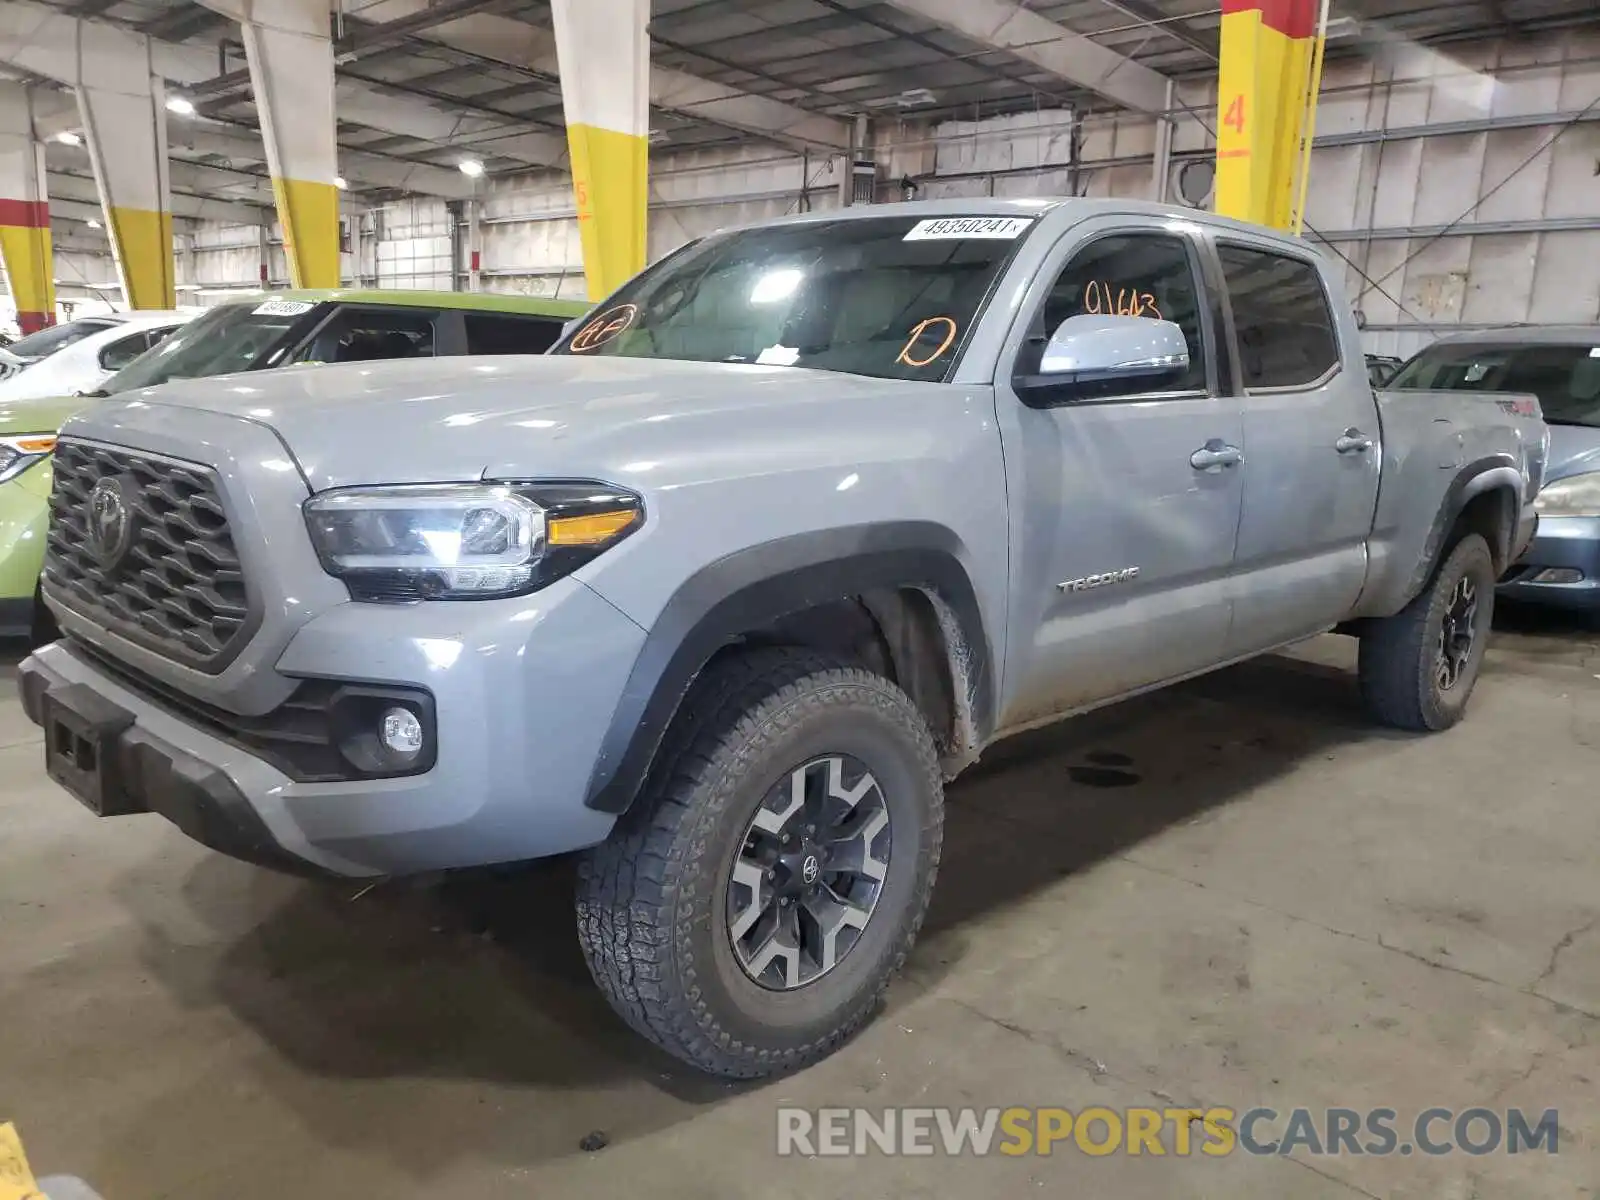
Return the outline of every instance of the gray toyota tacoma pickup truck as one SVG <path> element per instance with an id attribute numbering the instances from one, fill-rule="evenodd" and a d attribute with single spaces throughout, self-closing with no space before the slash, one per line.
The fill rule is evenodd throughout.
<path id="1" fill-rule="evenodd" d="M 1436 731 L 1460 719 L 1486 648 L 1496 578 L 1530 540 L 1547 436 L 1535 400 L 1516 396 L 1373 392 L 1337 273 L 1307 244 L 1204 214 L 1132 202 L 1071 199 L 868 206 L 723 232 L 686 246 L 636 277 L 543 357 L 354 364 L 171 384 L 96 407 L 68 423 L 58 443 L 44 594 L 65 635 L 21 664 L 19 683 L 54 777 L 97 814 L 157 813 L 216 850 L 267 865 L 346 876 L 416 873 L 578 852 L 579 937 L 601 989 L 636 1030 L 698 1069 L 755 1077 L 821 1058 L 867 1019 L 922 923 L 941 852 L 943 785 L 999 737 L 1337 629 L 1360 637 L 1359 685 L 1378 721 Z"/>

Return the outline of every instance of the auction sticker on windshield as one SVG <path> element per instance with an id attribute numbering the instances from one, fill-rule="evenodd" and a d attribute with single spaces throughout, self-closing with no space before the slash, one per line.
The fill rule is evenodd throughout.
<path id="1" fill-rule="evenodd" d="M 273 299 L 262 303 L 252 310 L 252 315 L 279 316 L 298 316 L 310 311 L 314 306 L 311 302 L 277 299 Z"/>
<path id="2" fill-rule="evenodd" d="M 903 241 L 971 239 L 1013 240 L 1026 231 L 1034 221 L 1032 217 L 958 217 L 925 220 L 917 223 L 904 237 Z"/>

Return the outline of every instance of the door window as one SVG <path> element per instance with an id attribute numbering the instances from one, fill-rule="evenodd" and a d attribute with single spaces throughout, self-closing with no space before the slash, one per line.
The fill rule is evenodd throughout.
<path id="1" fill-rule="evenodd" d="M 1146 233 L 1100 237 L 1077 251 L 1056 279 L 1046 299 L 1039 322 L 1021 356 L 1018 373 L 1034 374 L 1049 335 L 1069 317 L 1080 315 L 1131 315 L 1163 319 L 1178 325 L 1187 340 L 1190 361 L 1187 370 L 1135 385 L 1142 393 L 1204 391 L 1208 383 L 1197 279 L 1187 244 L 1180 238 Z M 1073 384 L 1074 395 L 1088 399 L 1128 394 L 1129 381 L 1111 381 Z"/>
<path id="2" fill-rule="evenodd" d="M 1306 387 L 1318 381 L 1340 363 L 1335 321 L 1316 265 L 1303 259 L 1232 244 L 1219 244 L 1218 249 L 1233 315 L 1245 389 Z"/>
<path id="3" fill-rule="evenodd" d="M 141 355 L 156 341 L 165 336 L 171 329 L 158 331 L 140 331 L 112 342 L 101 350 L 98 361 L 101 368 L 108 371 L 119 371 Z"/>
<path id="4" fill-rule="evenodd" d="M 542 354 L 559 339 L 564 325 L 562 318 L 531 315 L 468 312 L 463 314 L 468 354 Z"/>
<path id="5" fill-rule="evenodd" d="M 435 326 L 439 315 L 438 311 L 403 308 L 346 308 L 339 309 L 290 360 L 296 363 L 332 363 L 427 357 L 435 355 Z"/>

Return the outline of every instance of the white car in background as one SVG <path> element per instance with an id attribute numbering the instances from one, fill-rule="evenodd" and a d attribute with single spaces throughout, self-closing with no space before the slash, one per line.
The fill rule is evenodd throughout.
<path id="1" fill-rule="evenodd" d="M 197 312 L 148 310 L 98 315 L 53 326 L 23 338 L 0 351 L 0 403 L 70 395 L 90 391 L 195 316 Z"/>

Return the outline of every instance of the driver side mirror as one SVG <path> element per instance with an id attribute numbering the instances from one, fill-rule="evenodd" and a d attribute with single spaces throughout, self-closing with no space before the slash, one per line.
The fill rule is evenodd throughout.
<path id="1" fill-rule="evenodd" d="M 1181 327 L 1170 321 L 1147 317 L 1080 314 L 1068 318 L 1058 326 L 1043 349 L 1037 373 L 1014 381 L 1019 390 L 1049 388 L 1081 383 L 1127 380 L 1131 383 L 1186 371 L 1190 363 L 1187 341 Z"/>

